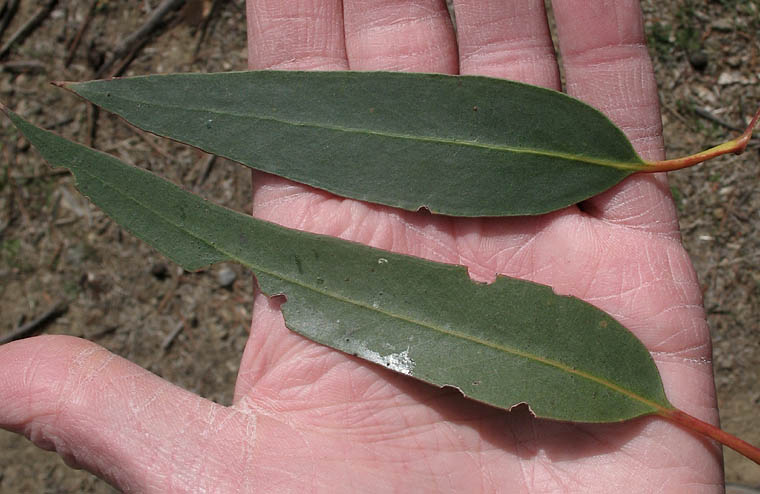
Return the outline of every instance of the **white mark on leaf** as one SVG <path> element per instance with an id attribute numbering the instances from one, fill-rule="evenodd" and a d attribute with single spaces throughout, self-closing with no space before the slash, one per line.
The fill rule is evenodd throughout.
<path id="1" fill-rule="evenodd" d="M 382 365 L 394 371 L 408 375 L 412 375 L 415 364 L 409 355 L 409 348 L 401 352 L 391 353 L 383 356 L 379 353 L 366 347 L 363 342 L 352 342 L 347 347 L 345 351 L 359 357 L 377 364 Z"/>

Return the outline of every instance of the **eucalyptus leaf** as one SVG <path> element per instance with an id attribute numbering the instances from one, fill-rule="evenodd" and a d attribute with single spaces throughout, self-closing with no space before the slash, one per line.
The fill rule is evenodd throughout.
<path id="1" fill-rule="evenodd" d="M 536 416 L 562 420 L 590 422 L 619 421 L 654 412 L 666 416 L 675 410 L 665 396 L 659 374 L 647 349 L 611 316 L 576 298 L 556 295 L 549 287 L 500 276 L 491 284 L 473 283 L 462 266 L 446 265 L 384 251 L 330 237 L 291 230 L 216 206 L 154 175 L 40 129 L 7 112 L 14 123 L 50 164 L 71 169 L 79 189 L 118 223 L 184 267 L 193 270 L 221 261 L 236 261 L 252 269 L 262 289 L 267 295 L 286 295 L 287 301 L 282 307 L 287 327 L 307 338 L 438 386 L 453 386 L 469 397 L 504 409 L 526 402 Z"/>
<path id="2" fill-rule="evenodd" d="M 578 203 L 611 187 L 633 172 L 648 169 L 623 133 L 599 111 L 563 93 L 517 82 L 478 76 L 383 72 L 332 72 L 250 71 L 207 74 L 152 75 L 132 78 L 64 84 L 69 89 L 145 130 L 183 142 L 250 166 L 343 196 L 411 210 L 426 208 L 435 213 L 462 216 L 537 215 Z"/>

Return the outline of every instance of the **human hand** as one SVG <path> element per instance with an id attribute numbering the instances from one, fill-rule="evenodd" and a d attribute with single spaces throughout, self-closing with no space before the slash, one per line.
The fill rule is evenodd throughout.
<path id="1" fill-rule="evenodd" d="M 86 341 L 65 337 L 40 337 L 0 347 L 0 426 L 24 433 L 40 446 L 54 448 L 69 461 L 93 472 L 125 491 L 151 492 L 214 491 L 306 492 L 477 491 L 584 492 L 719 491 L 722 480 L 720 448 L 661 419 L 644 418 L 617 424 L 569 424 L 533 419 L 523 407 L 507 412 L 471 402 L 449 389 L 438 389 L 310 342 L 285 329 L 278 303 L 256 294 L 251 335 L 242 360 L 233 406 L 223 407 L 182 390 Z M 292 227 L 329 234 L 437 261 L 467 265 L 473 278 L 488 281 L 498 273 L 552 285 L 558 292 L 577 296 L 607 311 L 635 333 L 653 353 L 672 404 L 708 422 L 717 422 L 710 358 L 710 344 L 696 278 L 679 238 L 675 213 L 664 177 L 634 176 L 612 190 L 579 206 L 536 218 L 457 219 L 400 211 L 339 198 L 265 174 L 254 178 L 254 215 Z M 249 57 L 251 68 L 392 70 L 484 74 L 559 88 L 559 75 L 541 0 L 456 2 L 458 47 L 444 6 L 440 1 L 248 0 Z M 568 92 L 602 110 L 625 131 L 643 157 L 657 160 L 663 156 L 656 89 L 643 37 L 638 1 L 556 0 L 554 6 Z"/>

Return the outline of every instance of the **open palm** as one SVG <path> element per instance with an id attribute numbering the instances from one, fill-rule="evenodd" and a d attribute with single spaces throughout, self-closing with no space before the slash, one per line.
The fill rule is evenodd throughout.
<path id="1" fill-rule="evenodd" d="M 537 420 L 522 406 L 508 412 L 473 403 L 452 390 L 435 388 L 310 342 L 285 329 L 277 300 L 256 294 L 251 335 L 243 357 L 233 407 L 222 407 L 179 389 L 88 342 L 66 337 L 35 338 L 0 347 L 0 425 L 26 434 L 40 446 L 54 448 L 70 461 L 96 473 L 126 491 L 149 492 L 313 492 L 494 492 L 718 492 L 722 482 L 720 448 L 660 419 L 639 419 L 619 424 L 581 425 Z M 636 333 L 653 354 L 672 404 L 706 421 L 717 422 L 708 336 L 696 278 L 679 238 L 677 221 L 664 177 L 632 177 L 612 190 L 576 207 L 535 218 L 458 219 L 396 210 L 343 199 L 265 174 L 254 175 L 254 215 L 291 227 L 338 236 L 389 250 L 468 267 L 473 279 L 490 282 L 498 273 L 549 284 L 559 293 L 575 295 L 600 307 Z M 458 29 L 456 37 L 442 0 L 302 0 L 248 0 L 249 61 L 252 68 L 335 70 L 399 70 L 492 75 L 559 89 L 559 73 L 542 0 L 455 0 Z M 641 155 L 655 160 L 663 155 L 656 89 L 643 37 L 638 1 L 560 0 L 553 2 L 567 91 L 602 110 L 625 131 Z"/>

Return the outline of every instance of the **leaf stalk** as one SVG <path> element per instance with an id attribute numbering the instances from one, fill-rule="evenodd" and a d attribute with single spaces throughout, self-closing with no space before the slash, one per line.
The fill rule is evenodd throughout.
<path id="1" fill-rule="evenodd" d="M 760 464 L 760 448 L 757 447 L 713 425 L 696 418 L 678 409 L 663 409 L 656 413 L 660 416 L 688 429 L 694 431 L 719 442 L 758 464 Z"/>
<path id="2" fill-rule="evenodd" d="M 708 160 L 729 153 L 740 154 L 744 152 L 751 138 L 754 129 L 760 119 L 760 110 L 759 108 L 749 125 L 743 133 L 737 138 L 696 154 L 680 158 L 651 162 L 646 162 L 647 166 L 637 171 L 649 173 L 672 171 L 689 167 Z"/>

